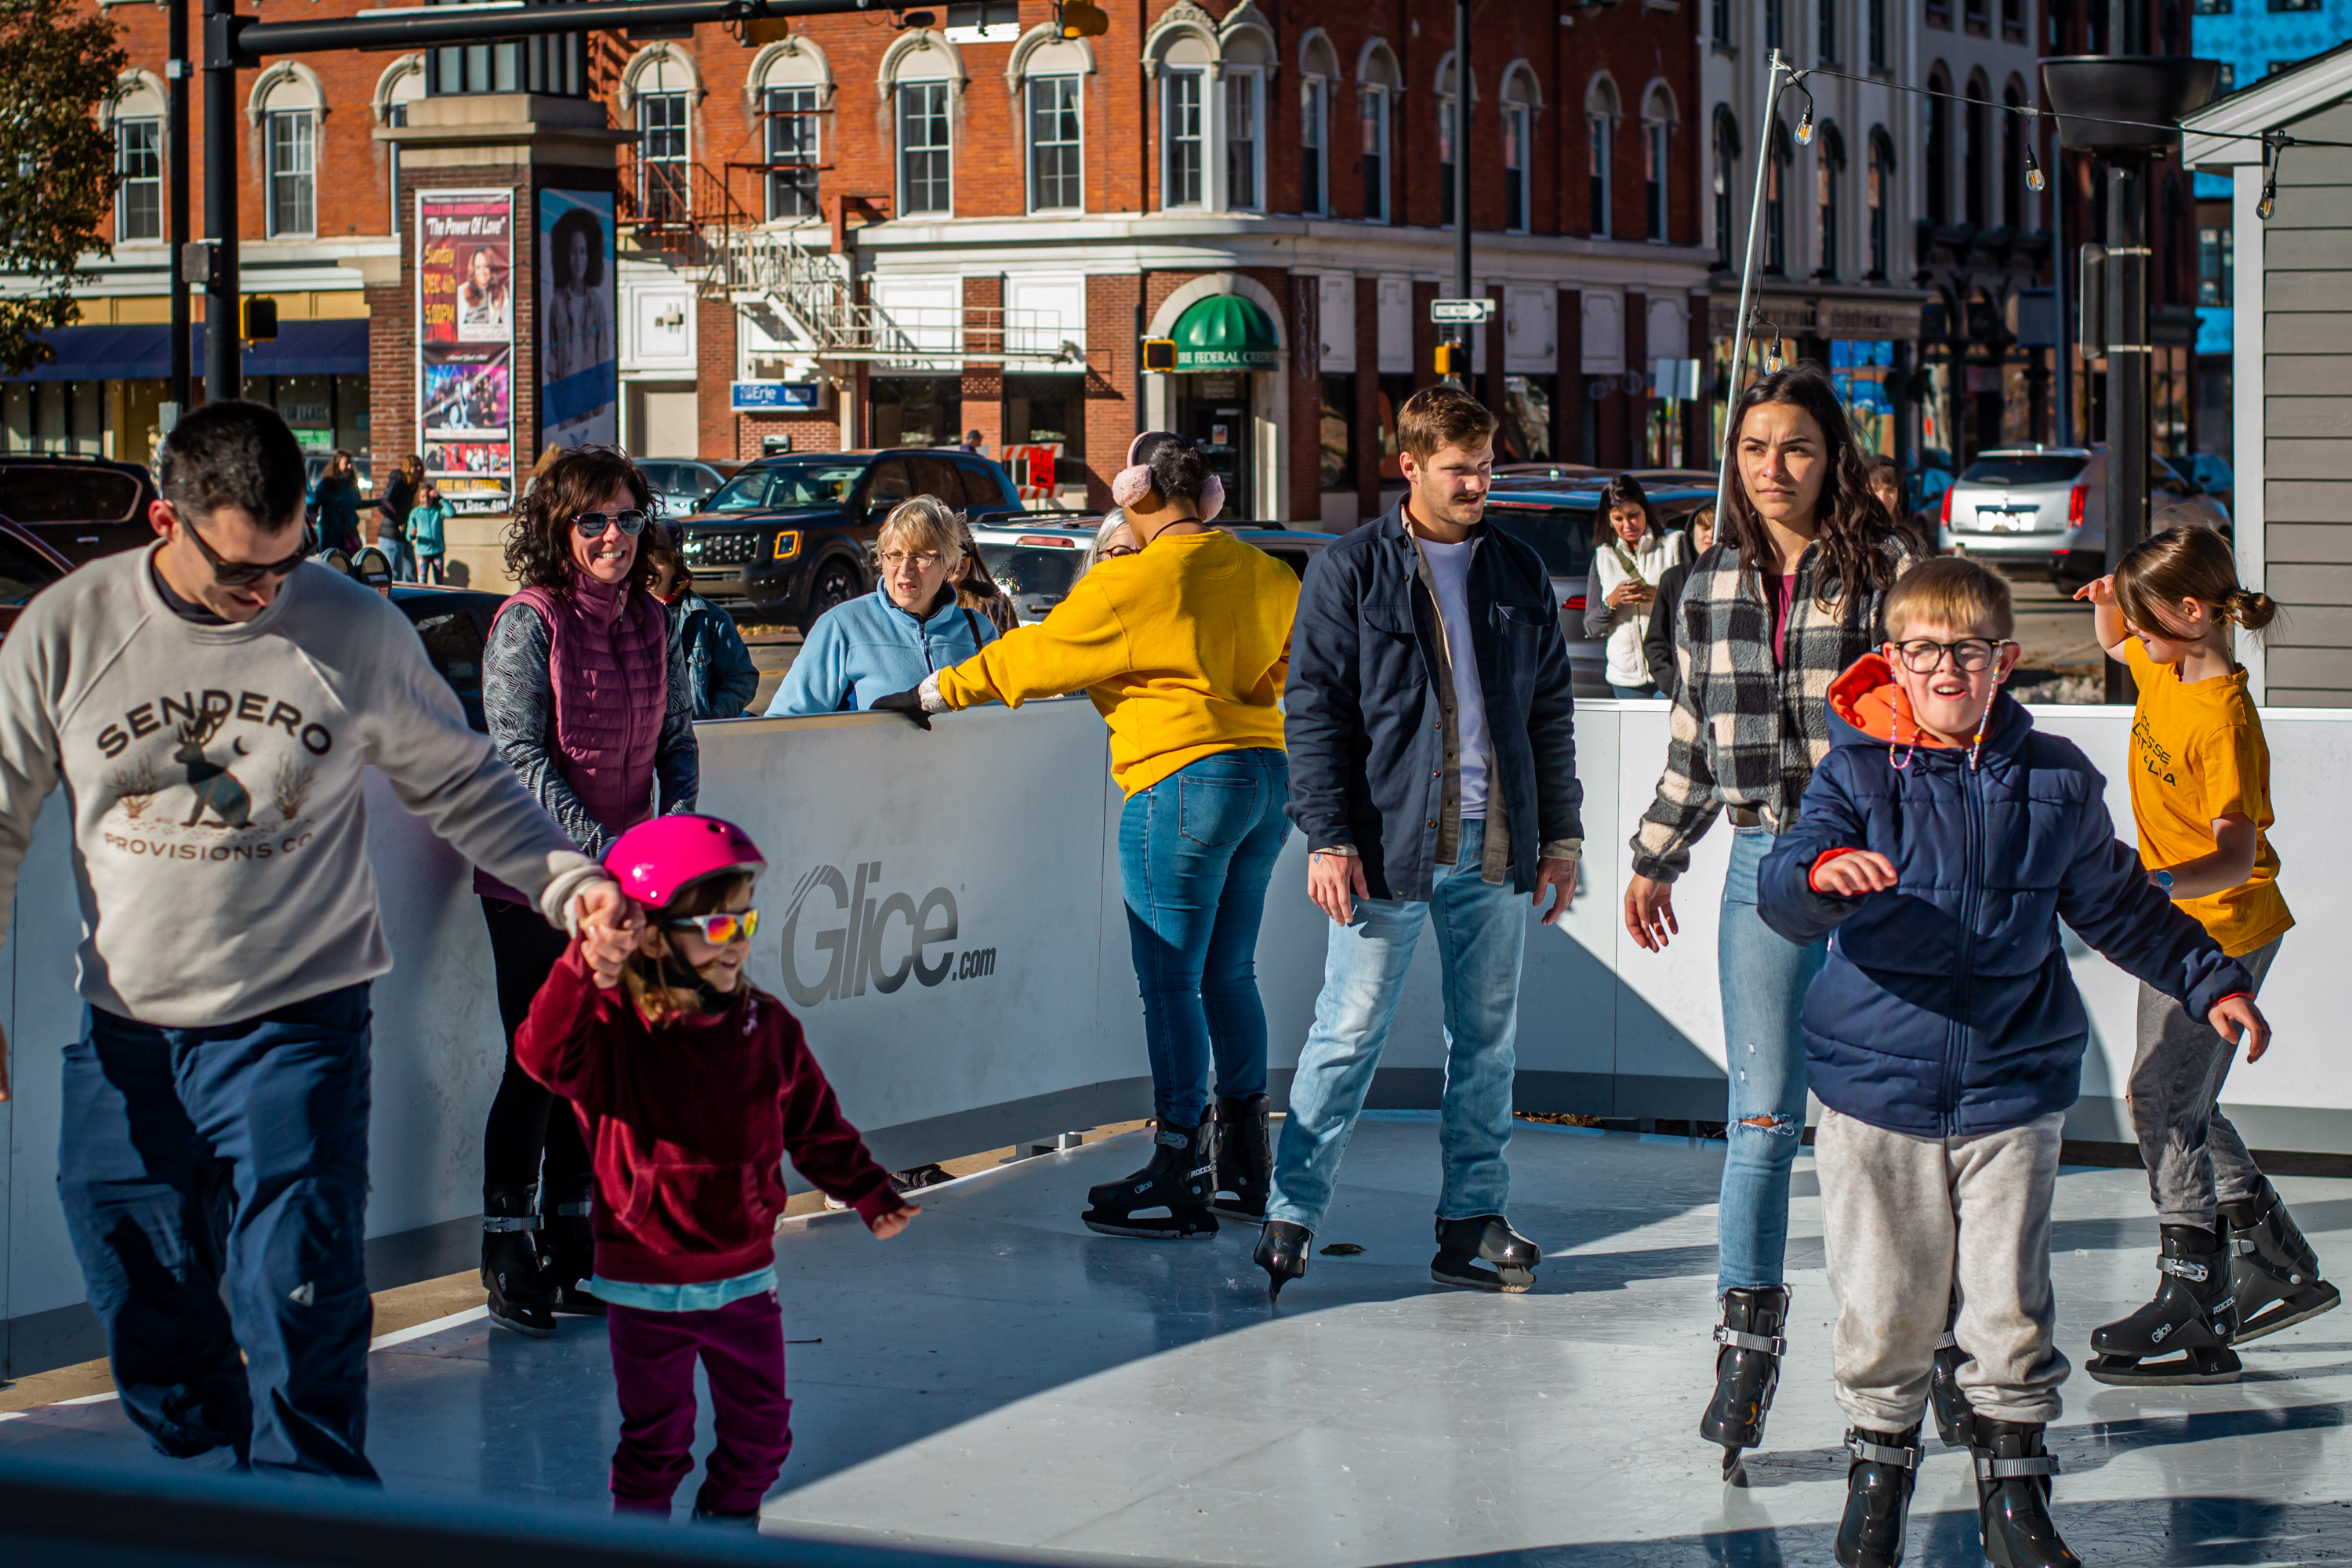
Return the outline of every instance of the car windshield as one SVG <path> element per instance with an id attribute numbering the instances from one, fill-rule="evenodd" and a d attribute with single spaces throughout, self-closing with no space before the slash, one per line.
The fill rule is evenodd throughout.
<path id="1" fill-rule="evenodd" d="M 131 521 L 142 490 L 136 477 L 110 469 L 75 466 L 12 465 L 0 468 L 0 512 L 22 523 L 65 521 Z"/>
<path id="2" fill-rule="evenodd" d="M 2029 454 L 2009 456 L 1991 454 L 1980 458 L 1962 473 L 1959 482 L 1976 485 L 2018 487 L 2066 484 L 2079 477 L 2087 464 L 2085 458 L 2075 456 Z"/>
<path id="3" fill-rule="evenodd" d="M 844 502 L 866 468 L 865 461 L 833 458 L 765 465 L 745 469 L 715 494 L 704 510 L 716 512 L 835 505 Z"/>
<path id="4" fill-rule="evenodd" d="M 1012 595 L 1066 595 L 1077 575 L 1086 553 L 1080 549 L 982 543 L 979 552 L 992 577 Z"/>
<path id="5" fill-rule="evenodd" d="M 0 532 L 0 604 L 21 605 L 37 591 L 58 580 L 61 574 L 52 563 L 16 539 Z"/>
<path id="6" fill-rule="evenodd" d="M 1585 578 L 1591 565 L 1594 514 L 1591 510 L 1489 506 L 1486 516 L 1502 531 L 1534 548 L 1544 562 L 1549 574 L 1555 578 Z"/>

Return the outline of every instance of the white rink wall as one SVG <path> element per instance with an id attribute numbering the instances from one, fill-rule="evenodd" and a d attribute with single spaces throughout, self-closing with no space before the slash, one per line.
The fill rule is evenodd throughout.
<path id="1" fill-rule="evenodd" d="M 1118 879 L 1118 794 L 1108 777 L 1104 728 L 1087 702 L 1074 700 L 949 716 L 925 735 L 894 716 L 746 721 L 703 725 L 703 809 L 742 822 L 771 858 L 751 973 L 798 1013 L 848 1112 L 894 1168 L 1149 1112 L 1148 1072 Z M 1518 1054 L 1520 1106 L 1616 1116 L 1722 1117 L 1724 1068 L 1715 966 L 1717 900 L 1730 831 L 1718 825 L 1675 889 L 1681 935 L 1664 956 L 1641 952 L 1624 934 L 1617 910 L 1631 862 L 1625 841 L 1649 800 L 1665 746 L 1664 703 L 1597 701 L 1579 707 L 1580 770 L 1587 786 L 1585 882 L 1563 931 L 1530 926 Z M 411 1234 L 478 1213 L 481 1128 L 503 1057 L 488 943 L 466 866 L 371 776 L 371 847 L 397 967 L 376 983 L 370 1237 Z M 2352 844 L 2336 805 L 2352 768 L 2352 711 L 2268 710 L 2283 885 L 2298 919 L 2262 997 L 2279 1035 L 2264 1062 L 2232 1073 L 2228 1108 L 2255 1148 L 2352 1152 L 2352 1073 L 2335 1025 L 2347 1005 L 2326 989 L 2352 890 Z M 79 910 L 61 797 L 50 800 L 24 871 L 0 983 L 17 1095 L 0 1109 L 0 1328 L 19 1327 L 24 1341 L 0 1365 L 29 1371 L 43 1344 L 88 1346 L 82 1285 L 54 1193 L 60 1048 L 80 1030 L 73 963 Z M 1258 957 L 1279 1092 L 1303 1043 L 1320 977 L 1326 921 L 1304 898 L 1304 843 L 1293 834 L 1271 890 Z M 2129 1137 L 2120 1099 L 2133 1046 L 2134 983 L 2079 948 L 2074 962 L 2097 1036 L 2069 1134 L 2110 1142 Z M 1435 957 L 1426 944 L 1412 970 L 1373 1103 L 1433 1105 L 1443 1056 Z M 2037 709 L 2037 722 L 2075 740 L 2110 776 L 2109 808 L 2129 836 L 2125 766 L 2128 709 Z"/>

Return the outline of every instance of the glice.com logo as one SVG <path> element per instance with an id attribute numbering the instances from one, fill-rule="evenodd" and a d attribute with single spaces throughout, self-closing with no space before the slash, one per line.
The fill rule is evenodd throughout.
<path id="1" fill-rule="evenodd" d="M 950 979 L 982 978 L 994 973 L 994 948 L 957 951 L 950 945 L 958 937 L 958 911 L 951 890 L 937 887 L 918 901 L 905 891 L 870 897 L 882 879 L 882 861 L 858 863 L 849 879 L 835 866 L 819 865 L 803 875 L 795 886 L 782 931 L 784 984 L 793 1002 L 804 1007 L 865 994 L 868 986 L 886 995 L 898 991 L 910 976 L 928 988 Z M 810 908 L 811 896 L 820 888 L 830 891 L 831 910 Z M 814 930 L 804 941 L 801 930 L 804 915 Z M 813 982 L 803 977 L 813 971 L 822 971 Z"/>

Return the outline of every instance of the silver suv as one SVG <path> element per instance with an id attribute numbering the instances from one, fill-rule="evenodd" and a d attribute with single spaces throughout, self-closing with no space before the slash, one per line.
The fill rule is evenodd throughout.
<path id="1" fill-rule="evenodd" d="M 1984 451 L 1943 495 L 1939 546 L 1945 552 L 1964 553 L 2011 567 L 2045 570 L 2054 581 L 2085 581 L 2105 570 L 2105 449 L 2037 447 Z M 2230 516 L 2221 504 L 2161 458 L 2151 457 L 2151 532 L 2181 523 L 2230 532 Z"/>

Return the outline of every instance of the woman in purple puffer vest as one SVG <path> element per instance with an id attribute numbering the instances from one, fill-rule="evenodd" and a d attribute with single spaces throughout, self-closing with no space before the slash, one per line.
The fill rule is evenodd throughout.
<path id="1" fill-rule="evenodd" d="M 617 449 L 580 447 L 558 455 L 524 500 L 505 541 L 505 562 L 521 587 L 499 610 L 485 654 L 482 700 L 495 747 L 583 852 L 598 858 L 622 831 L 656 815 L 692 811 L 699 785 L 691 691 L 680 652 L 668 640 L 665 608 L 650 591 L 664 548 L 645 476 Z M 592 1268 L 592 1163 L 572 1110 L 517 1068 L 513 1038 L 566 942 L 519 894 L 478 872 L 507 1040 L 505 1071 L 485 1130 L 483 1275 L 493 1321 L 530 1336 L 552 1334 L 556 1312 L 601 1313 L 602 1306 L 581 1287 Z"/>

